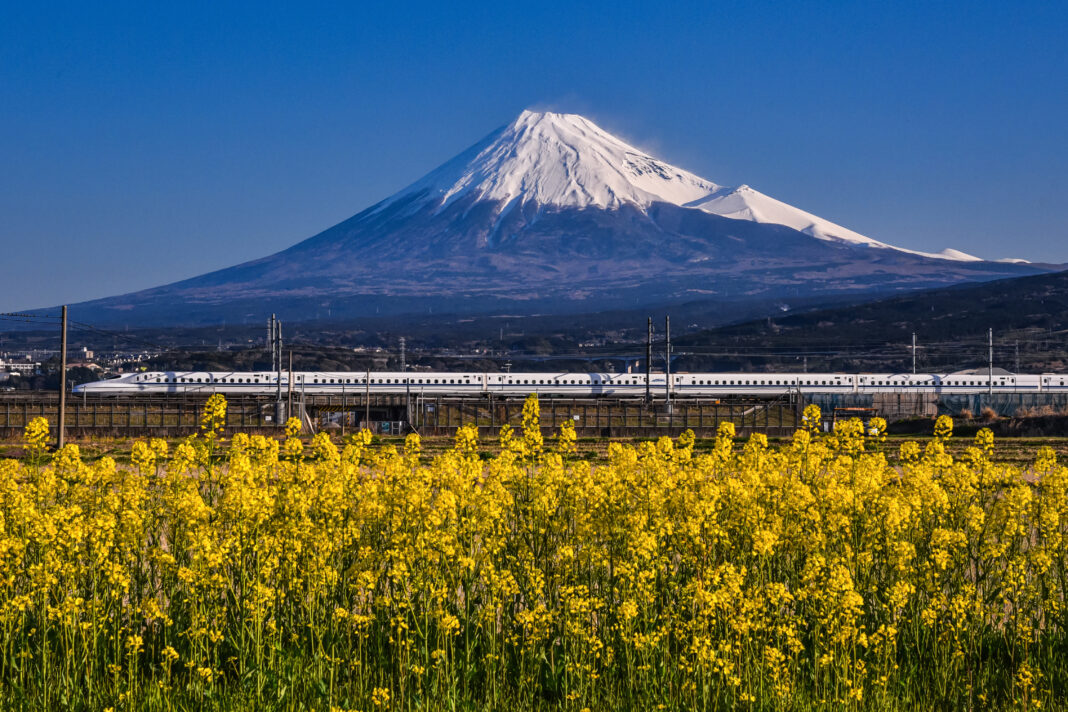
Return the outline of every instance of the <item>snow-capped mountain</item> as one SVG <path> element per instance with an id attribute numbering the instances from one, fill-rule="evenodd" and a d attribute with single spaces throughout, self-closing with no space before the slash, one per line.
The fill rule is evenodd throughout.
<path id="1" fill-rule="evenodd" d="M 631 146 L 579 115 L 525 111 L 512 122 L 399 192 L 343 222 L 280 253 L 167 286 L 79 305 L 82 312 L 104 322 L 226 321 L 280 311 L 291 319 L 326 312 L 335 317 L 434 310 L 484 311 L 589 311 L 699 298 L 737 301 L 838 293 L 858 294 L 1047 272 L 1052 266 L 986 261 L 952 249 L 939 252 L 909 251 L 869 238 L 746 187 L 725 187 L 669 164 Z"/>
<path id="2" fill-rule="evenodd" d="M 479 201 L 499 201 L 503 215 L 518 205 L 530 203 L 558 208 L 588 208 L 617 209 L 626 204 L 644 209 L 655 203 L 668 203 L 730 218 L 786 226 L 820 239 L 886 249 L 893 249 L 938 259 L 981 262 L 980 258 L 950 248 L 934 253 L 905 250 L 865 236 L 760 193 L 747 185 L 724 187 L 655 158 L 613 136 L 581 115 L 526 111 L 510 124 L 381 204 L 381 209 L 414 195 L 425 194 L 439 211 L 463 197 L 471 196 Z"/>
<path id="3" fill-rule="evenodd" d="M 614 137 L 580 115 L 524 111 L 516 120 L 381 204 L 383 208 L 414 195 L 423 195 L 440 210 L 457 200 L 465 197 L 502 203 L 505 209 L 531 203 L 548 207 L 617 209 L 626 204 L 645 208 L 657 201 L 681 205 L 702 199 L 721 189 L 718 185 L 656 159 Z"/>

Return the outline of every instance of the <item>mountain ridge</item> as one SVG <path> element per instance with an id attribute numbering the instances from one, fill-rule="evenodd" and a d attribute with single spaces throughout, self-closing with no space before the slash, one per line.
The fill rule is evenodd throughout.
<path id="1" fill-rule="evenodd" d="M 426 310 L 445 303 L 473 312 L 504 308 L 588 311 L 597 303 L 607 308 L 702 297 L 763 299 L 820 294 L 861 294 L 873 290 L 900 290 L 1051 271 L 1048 265 L 984 261 L 956 250 L 937 253 L 910 251 L 869 238 L 746 187 L 727 188 L 658 159 L 622 141 L 578 115 L 528 111 L 394 195 L 281 252 L 168 285 L 77 305 L 101 322 L 226 322 L 270 312 L 308 313 L 323 308 L 358 315 L 371 308 Z"/>

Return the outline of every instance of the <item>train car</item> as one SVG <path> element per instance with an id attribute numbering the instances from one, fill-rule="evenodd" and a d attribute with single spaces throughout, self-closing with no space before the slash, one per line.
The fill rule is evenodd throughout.
<path id="1" fill-rule="evenodd" d="M 290 393 L 339 395 L 365 393 L 522 396 L 530 393 L 580 397 L 603 396 L 640 396 L 646 393 L 646 374 L 619 373 L 566 373 L 388 372 L 300 372 L 279 374 L 270 372 L 154 372 L 127 374 L 118 378 L 76 386 L 74 392 L 98 395 L 175 394 L 273 395 Z M 994 374 L 992 381 L 987 374 L 965 373 L 943 374 L 880 373 L 738 373 L 691 373 L 671 374 L 670 383 L 664 373 L 650 375 L 649 390 L 658 397 L 668 391 L 675 397 L 781 396 L 793 393 L 847 394 L 908 393 L 954 394 L 1068 392 L 1068 376 L 1060 374 Z"/>

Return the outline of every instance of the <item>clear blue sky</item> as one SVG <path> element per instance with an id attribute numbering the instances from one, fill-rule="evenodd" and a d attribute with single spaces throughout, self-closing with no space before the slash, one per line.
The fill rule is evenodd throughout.
<path id="1" fill-rule="evenodd" d="M 275 3 L 22 3 L 0 5 L 0 243 L 3 247 L 0 311 L 106 296 L 165 283 L 275 252 L 326 228 L 397 190 L 531 106 L 578 112 L 661 157 L 722 184 L 745 184 L 874 238 L 914 249 L 954 247 L 982 256 L 1068 262 L 1068 2 L 771 2 Z"/>

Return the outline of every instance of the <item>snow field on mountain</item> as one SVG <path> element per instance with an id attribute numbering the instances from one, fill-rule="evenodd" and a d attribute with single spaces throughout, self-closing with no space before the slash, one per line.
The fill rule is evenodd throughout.
<path id="1" fill-rule="evenodd" d="M 532 203 L 542 207 L 618 209 L 626 204 L 646 211 L 654 202 L 667 203 L 733 219 L 788 226 L 817 239 L 867 247 L 892 250 L 949 261 L 981 261 L 976 257 L 952 248 L 935 253 L 904 249 L 873 239 L 775 199 L 745 185 L 734 188 L 725 187 L 660 160 L 615 137 L 581 115 L 525 111 L 511 123 L 379 205 L 380 210 L 400 200 L 424 193 L 437 211 L 462 198 L 501 203 L 501 216 L 518 205 Z"/>

